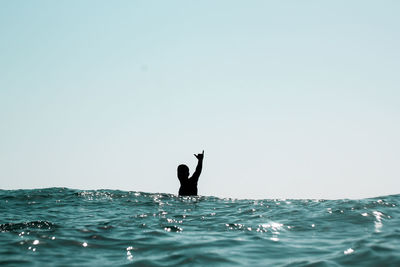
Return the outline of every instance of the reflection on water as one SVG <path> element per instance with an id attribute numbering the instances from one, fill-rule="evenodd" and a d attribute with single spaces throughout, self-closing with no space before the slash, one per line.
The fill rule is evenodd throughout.
<path id="1" fill-rule="evenodd" d="M 380 232 L 380 230 L 382 227 L 383 226 L 382 221 L 382 216 L 383 214 L 381 212 L 377 211 L 373 211 L 373 215 L 375 216 L 376 221 L 374 222 L 375 226 L 375 230 L 376 232 Z"/>

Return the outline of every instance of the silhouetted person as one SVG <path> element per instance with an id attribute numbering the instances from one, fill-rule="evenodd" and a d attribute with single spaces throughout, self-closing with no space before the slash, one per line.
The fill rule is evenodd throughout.
<path id="1" fill-rule="evenodd" d="M 179 195 L 182 196 L 188 196 L 197 195 L 198 189 L 197 191 L 197 186 L 198 180 L 202 170 L 202 166 L 204 155 L 204 151 L 200 154 L 194 154 L 194 156 L 198 159 L 198 163 L 195 171 L 192 176 L 192 177 L 189 178 L 189 167 L 183 164 L 179 165 L 177 169 L 177 175 L 181 185 L 179 191 Z"/>

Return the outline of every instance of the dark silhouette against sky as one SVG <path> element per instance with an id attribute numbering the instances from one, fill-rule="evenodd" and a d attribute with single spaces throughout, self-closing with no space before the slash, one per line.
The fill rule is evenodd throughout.
<path id="1" fill-rule="evenodd" d="M 178 166 L 177 171 L 177 175 L 181 185 L 179 191 L 179 195 L 182 196 L 190 196 L 197 195 L 198 191 L 197 186 L 198 180 L 200 176 L 202 169 L 204 154 L 204 149 L 201 154 L 194 154 L 194 156 L 198 159 L 198 163 L 195 171 L 191 177 L 189 179 L 189 169 L 187 165 L 182 164 Z"/>

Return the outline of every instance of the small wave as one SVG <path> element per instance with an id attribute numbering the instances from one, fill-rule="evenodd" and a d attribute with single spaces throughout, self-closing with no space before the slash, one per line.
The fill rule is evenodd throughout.
<path id="1" fill-rule="evenodd" d="M 50 222 L 46 221 L 33 221 L 29 222 L 15 223 L 10 223 L 0 224 L 0 231 L 3 232 L 17 231 L 21 230 L 30 229 L 52 229 L 56 227 L 56 225 Z"/>

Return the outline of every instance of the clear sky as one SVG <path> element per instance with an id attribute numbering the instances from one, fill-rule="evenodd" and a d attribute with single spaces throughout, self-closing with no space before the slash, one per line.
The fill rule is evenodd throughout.
<path id="1" fill-rule="evenodd" d="M 22 1 L 2 0 L 0 6 L 0 189 L 36 188 L 57 186 L 84 189 L 102 188 L 154 192 L 177 193 L 179 186 L 176 171 L 177 164 L 186 163 L 193 172 L 196 164 L 193 154 L 205 150 L 204 170 L 199 182 L 199 194 L 243 198 L 358 198 L 400 193 L 400 1 L 296 1 L 97 1 Z"/>

